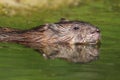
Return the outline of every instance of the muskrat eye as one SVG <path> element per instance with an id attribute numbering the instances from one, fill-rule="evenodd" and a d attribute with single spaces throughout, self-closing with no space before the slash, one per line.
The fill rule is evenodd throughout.
<path id="1" fill-rule="evenodd" d="M 75 27 L 72 29 L 77 30 L 79 29 L 79 27 Z"/>

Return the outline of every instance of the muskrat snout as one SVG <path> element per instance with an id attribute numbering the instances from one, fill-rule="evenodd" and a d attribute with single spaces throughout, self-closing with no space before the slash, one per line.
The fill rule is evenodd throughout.
<path id="1" fill-rule="evenodd" d="M 100 29 L 96 29 L 96 32 L 99 33 L 100 33 Z"/>
<path id="2" fill-rule="evenodd" d="M 100 29 L 96 28 L 98 29 L 96 29 L 92 31 L 91 30 L 91 34 L 98 33 L 100 33 Z"/>

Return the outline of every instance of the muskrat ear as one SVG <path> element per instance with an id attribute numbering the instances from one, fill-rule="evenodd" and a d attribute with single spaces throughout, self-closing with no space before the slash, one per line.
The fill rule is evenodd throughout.
<path id="1" fill-rule="evenodd" d="M 69 20 L 65 18 L 61 18 L 60 21 L 61 22 L 68 22 Z"/>

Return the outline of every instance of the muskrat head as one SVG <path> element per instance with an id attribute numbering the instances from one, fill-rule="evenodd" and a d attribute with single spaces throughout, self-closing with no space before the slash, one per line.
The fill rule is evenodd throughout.
<path id="1" fill-rule="evenodd" d="M 76 43 L 85 44 L 97 44 L 99 42 L 100 38 L 100 30 L 96 27 L 88 23 L 80 21 L 71 21 L 63 20 L 65 21 L 61 21 L 57 23 L 51 24 L 48 25 L 48 27 L 50 31 L 49 35 L 50 35 L 52 31 L 52 36 L 50 38 L 52 39 L 53 37 L 53 41 L 58 42 L 64 42 L 72 44 L 78 44 Z"/>

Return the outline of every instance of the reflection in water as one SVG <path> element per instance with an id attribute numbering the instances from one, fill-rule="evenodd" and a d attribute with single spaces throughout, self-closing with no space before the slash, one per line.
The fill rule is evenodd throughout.
<path id="1" fill-rule="evenodd" d="M 52 59 L 59 58 L 64 59 L 71 62 L 78 63 L 84 63 L 92 61 L 97 59 L 99 55 L 99 45 L 76 45 L 62 44 L 53 44 L 46 46 L 40 50 L 42 51 L 44 57 L 48 59 Z"/>

